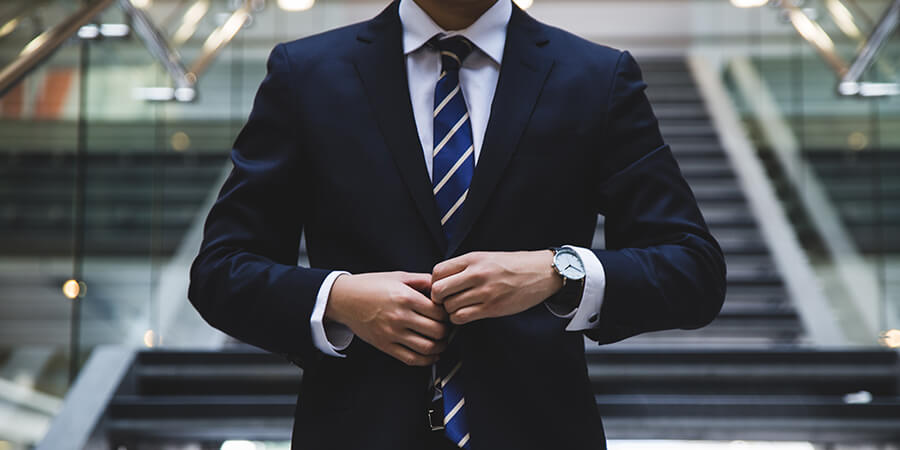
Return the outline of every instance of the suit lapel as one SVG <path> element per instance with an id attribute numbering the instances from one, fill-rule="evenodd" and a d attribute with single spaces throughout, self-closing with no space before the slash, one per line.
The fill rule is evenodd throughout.
<path id="1" fill-rule="evenodd" d="M 473 176 L 467 197 L 460 212 L 460 233 L 448 244 L 446 258 L 452 257 L 481 214 L 511 158 L 525 129 L 553 63 L 552 56 L 541 48 L 549 41 L 543 36 L 541 25 L 514 5 L 508 29 L 501 70 L 481 151 Z"/>
<path id="2" fill-rule="evenodd" d="M 355 59 L 355 67 L 363 83 L 388 148 L 392 153 L 401 175 L 417 207 L 436 243 L 443 252 L 447 244 L 442 230 L 432 191 L 432 184 L 428 176 L 421 143 L 417 132 L 409 94 L 405 59 L 402 43 L 402 27 L 398 13 L 398 2 L 395 1 L 380 14 L 365 25 L 357 37 L 362 46 Z"/>

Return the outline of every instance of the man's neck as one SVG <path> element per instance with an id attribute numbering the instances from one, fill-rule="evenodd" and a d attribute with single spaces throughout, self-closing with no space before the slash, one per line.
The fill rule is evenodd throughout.
<path id="1" fill-rule="evenodd" d="M 451 31 L 460 30 L 467 28 L 471 25 L 499 0 L 413 0 L 430 16 L 435 23 L 445 30 Z"/>

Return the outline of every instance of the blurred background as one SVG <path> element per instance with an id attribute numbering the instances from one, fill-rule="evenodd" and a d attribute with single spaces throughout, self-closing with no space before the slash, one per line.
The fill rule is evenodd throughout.
<path id="1" fill-rule="evenodd" d="M 229 168 L 230 146 L 248 115 L 273 45 L 372 17 L 387 5 L 385 0 L 7 0 L 0 2 L 0 449 L 287 449 L 301 369 L 229 338 L 206 325 L 187 301 L 188 268 L 200 245 L 202 223 Z M 652 333 L 609 346 L 586 345 L 590 375 L 612 449 L 784 448 L 789 449 L 900 448 L 900 44 L 900 0 L 515 0 L 538 19 L 600 43 L 631 51 L 641 64 L 660 126 L 728 259 L 728 295 L 720 318 L 702 330 Z M 593 246 L 603 249 L 602 219 Z"/>

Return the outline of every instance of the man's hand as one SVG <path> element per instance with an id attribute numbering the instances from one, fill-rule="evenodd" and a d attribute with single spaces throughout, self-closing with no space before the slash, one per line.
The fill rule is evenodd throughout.
<path id="1" fill-rule="evenodd" d="M 453 324 L 463 324 L 479 319 L 512 315 L 528 309 L 550 297 L 562 287 L 562 279 L 552 267 L 553 254 L 552 250 L 517 252 L 473 252 L 440 263 L 433 269 L 431 291 L 431 296 L 435 303 L 442 304 Z"/>
<path id="2" fill-rule="evenodd" d="M 409 365 L 426 366 L 434 363 L 445 347 L 449 326 L 446 322 L 447 314 L 441 306 L 431 301 L 427 296 L 431 286 L 431 275 L 400 272 L 339 275 L 331 290 L 325 313 L 325 318 L 339 322 L 347 326 L 359 337 L 380 350 Z"/>

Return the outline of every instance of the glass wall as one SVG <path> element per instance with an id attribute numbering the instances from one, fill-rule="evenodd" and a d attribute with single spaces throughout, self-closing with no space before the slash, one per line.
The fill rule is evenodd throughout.
<path id="1" fill-rule="evenodd" d="M 699 53 L 713 55 L 745 128 L 776 187 L 780 199 L 835 311 L 854 344 L 900 346 L 900 261 L 900 94 L 897 66 L 900 49 L 895 31 L 879 48 L 870 45 L 893 2 L 888 0 L 818 0 L 769 2 L 767 6 L 743 9 L 732 6 L 727 15 L 748 32 L 726 52 L 713 42 L 698 40 Z M 870 49 L 876 55 L 859 78 L 864 90 L 849 91 L 840 84 L 842 77 L 851 74 L 854 62 Z"/>
<path id="2" fill-rule="evenodd" d="M 157 30 L 191 81 L 196 81 L 194 97 L 175 98 L 180 81 L 159 60 L 160 51 L 127 4 L 114 1 L 0 97 L 0 334 L 0 448 L 27 448 L 42 436 L 78 371 L 97 345 L 112 344 L 139 347 L 219 347 L 227 338 L 206 325 L 187 302 L 188 267 L 199 246 L 203 219 L 230 165 L 229 153 L 232 142 L 249 113 L 255 91 L 264 76 L 267 54 L 277 42 L 297 38 L 377 13 L 382 5 L 374 3 L 353 8 L 311 2 L 280 2 L 291 11 L 278 7 L 274 1 L 189 0 L 133 0 L 130 4 Z M 14 62 L 51 30 L 96 1 L 20 0 L 0 4 L 0 68 Z"/>

